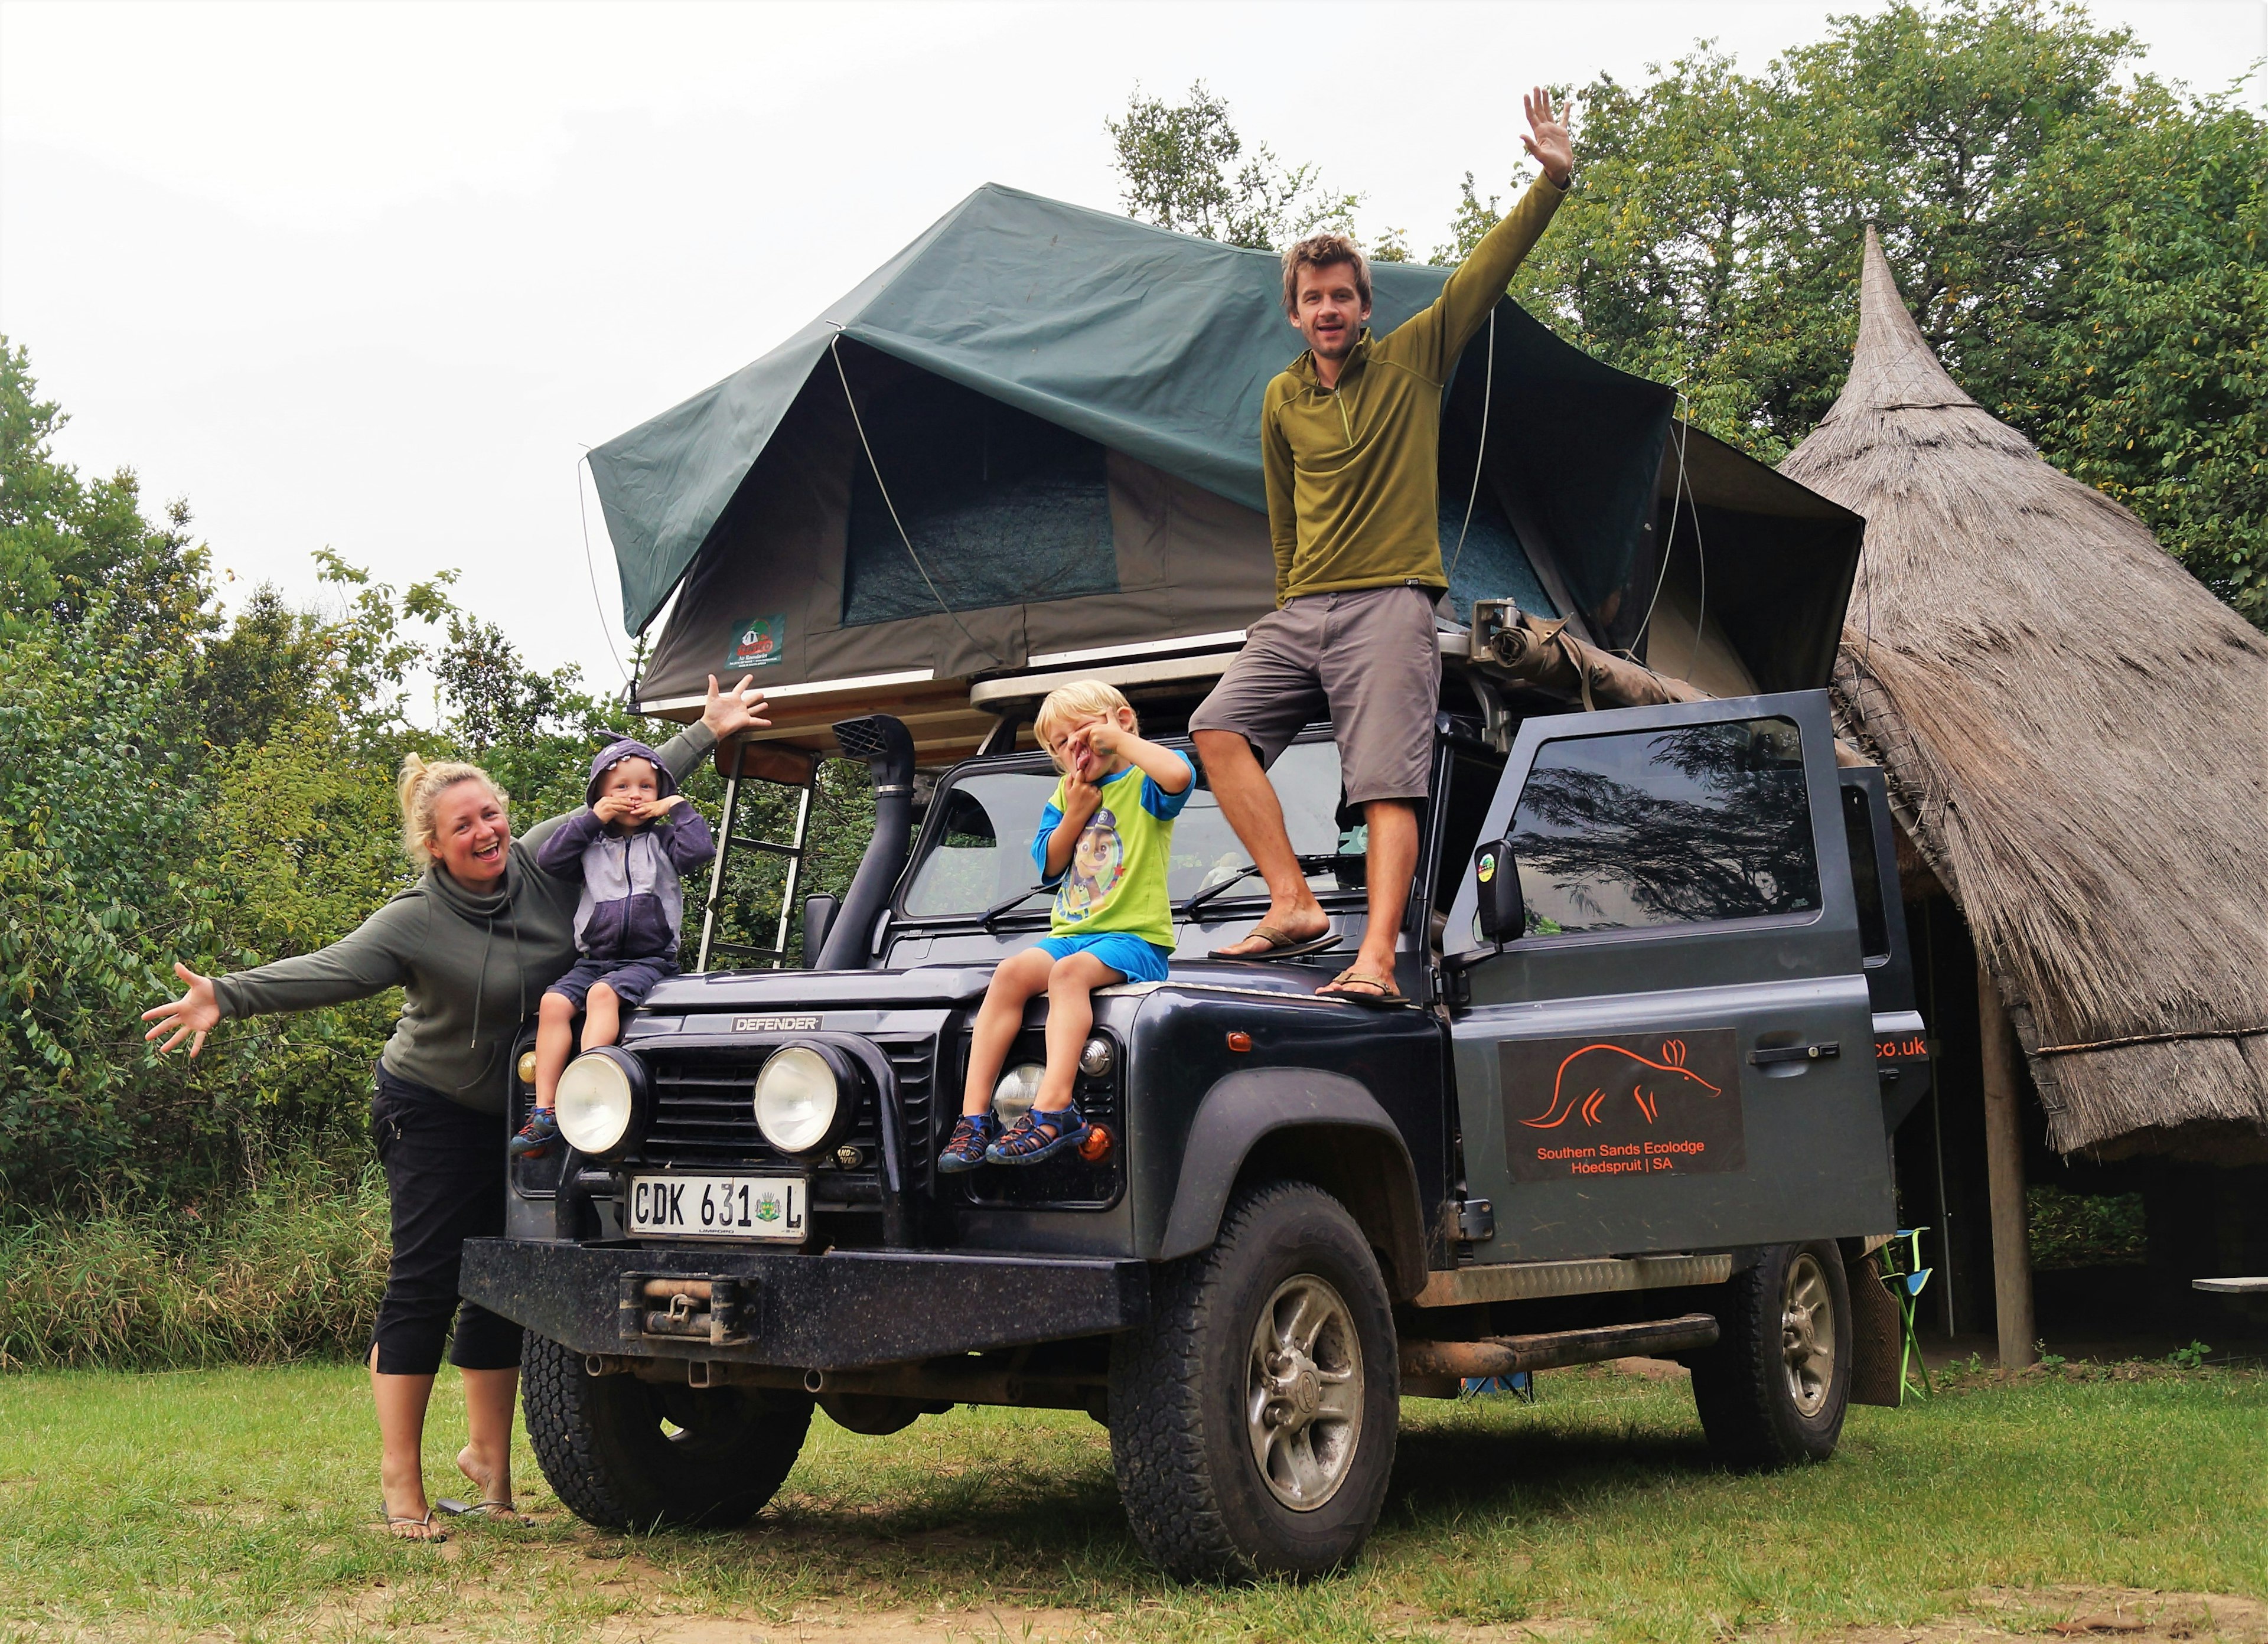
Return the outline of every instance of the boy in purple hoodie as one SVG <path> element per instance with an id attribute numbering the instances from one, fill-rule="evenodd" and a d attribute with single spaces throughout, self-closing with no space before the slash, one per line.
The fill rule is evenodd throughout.
<path id="1" fill-rule="evenodd" d="M 638 1006 L 659 981 L 677 972 L 682 910 L 681 875 L 711 860 L 714 841 L 704 818 L 688 803 L 654 752 L 640 742 L 623 738 L 594 757 L 585 793 L 588 810 L 563 822 L 542 843 L 536 863 L 548 875 L 582 883 L 573 927 L 580 960 L 541 996 L 535 1052 L 535 1109 L 510 1147 L 513 1157 L 541 1157 L 560 1136 L 554 1112 L 557 1086 L 574 1045 L 573 1018 L 584 1013 L 583 1048 L 614 1044 L 619 1033 L 622 1012 Z"/>

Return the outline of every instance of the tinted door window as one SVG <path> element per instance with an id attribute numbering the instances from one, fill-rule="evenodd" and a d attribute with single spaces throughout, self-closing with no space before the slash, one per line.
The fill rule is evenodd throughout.
<path id="1" fill-rule="evenodd" d="M 1819 906 L 1819 884 L 1798 727 L 1789 719 L 1774 717 L 1553 741 L 1541 748 L 1525 783 L 1514 819 L 1513 838 L 1531 934 L 1612 929 L 1811 912 Z"/>

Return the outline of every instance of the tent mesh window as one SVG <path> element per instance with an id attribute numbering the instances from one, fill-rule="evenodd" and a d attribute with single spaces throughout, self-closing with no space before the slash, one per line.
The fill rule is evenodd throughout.
<path id="1" fill-rule="evenodd" d="M 937 613 L 940 598 L 953 611 L 980 609 L 1119 591 L 1103 447 L 1036 417 L 936 378 L 909 379 L 862 413 L 888 502 L 863 459 L 856 471 L 849 521 L 842 621 L 846 628 L 915 618 Z M 892 503 L 922 562 L 915 564 L 890 514 Z"/>

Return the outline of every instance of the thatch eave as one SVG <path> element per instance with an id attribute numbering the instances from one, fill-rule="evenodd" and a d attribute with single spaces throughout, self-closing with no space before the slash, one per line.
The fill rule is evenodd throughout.
<path id="1" fill-rule="evenodd" d="M 1845 730 L 1882 762 L 1900 826 L 1965 917 L 2016 1028 L 2058 1150 L 2109 1156 L 2161 1152 L 2227 1163 L 2268 1158 L 2268 644 L 2165 554 L 2129 510 L 2050 466 L 2021 435 L 1991 416 L 1946 373 L 1913 323 L 1870 231 L 1862 269 L 1860 330 L 1851 377 L 1832 410 L 1781 470 L 1869 519 L 1867 542 L 1832 688 Z"/>

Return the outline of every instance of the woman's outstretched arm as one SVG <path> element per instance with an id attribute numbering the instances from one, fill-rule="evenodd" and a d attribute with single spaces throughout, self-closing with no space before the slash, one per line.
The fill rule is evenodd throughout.
<path id="1" fill-rule="evenodd" d="M 369 997 L 409 980 L 417 933 L 406 927 L 425 922 L 412 903 L 394 900 L 382 906 L 350 933 L 322 949 L 224 977 L 206 978 L 177 963 L 173 968 L 188 990 L 182 996 L 144 1012 L 142 1019 L 153 1024 L 144 1039 L 166 1039 L 159 1050 L 169 1050 L 189 1036 L 192 1057 L 200 1052 L 206 1035 L 221 1019 L 306 1009 Z"/>

